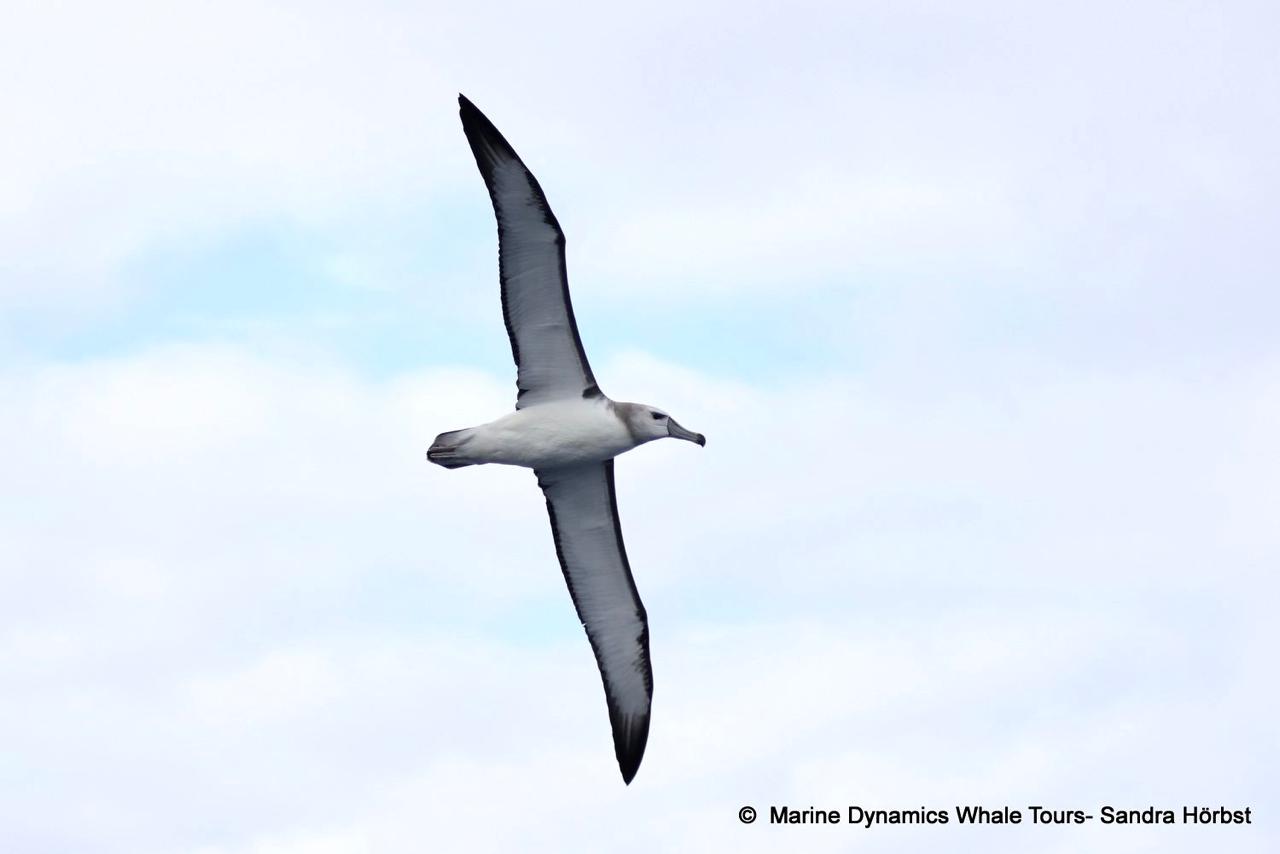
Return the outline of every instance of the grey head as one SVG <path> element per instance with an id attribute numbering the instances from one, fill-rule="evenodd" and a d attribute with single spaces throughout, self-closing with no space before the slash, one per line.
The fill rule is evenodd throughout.
<path id="1" fill-rule="evenodd" d="M 670 437 L 694 442 L 700 446 L 705 446 L 706 440 L 704 435 L 689 430 L 680 425 L 663 410 L 643 404 L 612 402 L 612 407 L 615 413 L 626 426 L 633 439 L 639 444 L 657 439 Z"/>

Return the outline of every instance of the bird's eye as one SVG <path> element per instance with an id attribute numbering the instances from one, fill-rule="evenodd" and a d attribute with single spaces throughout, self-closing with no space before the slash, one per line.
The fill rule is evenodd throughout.
<path id="1" fill-rule="evenodd" d="M 654 420 L 660 420 L 664 417 L 662 413 L 656 412 L 651 412 L 651 415 Z"/>

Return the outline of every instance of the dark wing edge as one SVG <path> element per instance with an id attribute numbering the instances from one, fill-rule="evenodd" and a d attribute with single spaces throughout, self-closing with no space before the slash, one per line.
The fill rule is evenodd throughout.
<path id="1" fill-rule="evenodd" d="M 576 610 L 590 642 L 603 682 L 618 765 L 625 783 L 630 784 L 643 758 L 649 731 L 653 684 L 647 615 L 637 589 L 625 551 L 617 507 L 613 460 L 604 463 L 535 471 L 545 495 L 557 555 Z M 603 528 L 585 517 L 591 511 L 602 512 L 606 504 L 612 525 Z"/>
<path id="2" fill-rule="evenodd" d="M 507 236 L 495 178 L 497 163 L 510 160 L 518 166 L 527 182 L 527 189 L 545 225 L 553 231 L 557 257 L 561 299 L 568 328 L 571 334 L 584 384 L 581 395 L 584 399 L 602 395 L 586 356 L 574 315 L 567 279 L 566 239 L 538 181 L 493 123 L 464 95 L 459 93 L 459 110 L 464 131 L 492 201 L 499 234 L 499 263 L 502 274 L 501 298 L 504 323 L 517 369 L 521 366 L 520 344 L 513 325 L 508 279 L 503 262 L 502 245 Z M 520 408 L 520 399 L 533 390 L 518 385 L 517 408 Z"/>

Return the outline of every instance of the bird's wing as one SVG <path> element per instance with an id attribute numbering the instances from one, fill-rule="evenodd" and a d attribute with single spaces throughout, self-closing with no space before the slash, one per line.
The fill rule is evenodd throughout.
<path id="1" fill-rule="evenodd" d="M 586 631 L 603 678 L 618 763 L 625 782 L 629 783 L 638 769 L 647 741 L 652 693 L 652 674 L 649 656 L 647 617 L 627 561 L 617 509 L 612 460 L 601 463 L 537 470 L 538 481 L 545 494 L 557 554 L 576 609 Z"/>
<path id="2" fill-rule="evenodd" d="M 503 315 L 517 369 L 517 409 L 552 400 L 598 396 L 600 392 L 588 363 L 576 326 L 567 283 L 564 235 L 537 181 L 499 131 L 467 98 L 459 96 L 462 125 L 493 202 L 499 234 L 499 261 Z"/>

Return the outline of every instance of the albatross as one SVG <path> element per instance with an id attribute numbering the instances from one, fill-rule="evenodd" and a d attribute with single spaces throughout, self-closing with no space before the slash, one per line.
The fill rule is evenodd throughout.
<path id="1" fill-rule="evenodd" d="M 618 765 L 625 783 L 632 782 L 647 744 L 653 686 L 647 616 L 636 587 L 623 543 L 614 482 L 614 457 L 657 438 L 677 438 L 705 446 L 705 437 L 680 425 L 663 410 L 649 405 L 614 401 L 602 393 L 586 357 L 573 314 L 567 280 L 564 235 L 540 185 L 502 134 L 464 95 L 458 95 L 464 132 L 491 198 L 498 228 L 500 292 L 503 316 L 517 370 L 516 411 L 479 426 L 437 435 L 426 458 L 449 469 L 491 463 L 533 468 L 546 501 L 556 553 L 579 618 L 588 637 L 602 677 Z"/>

